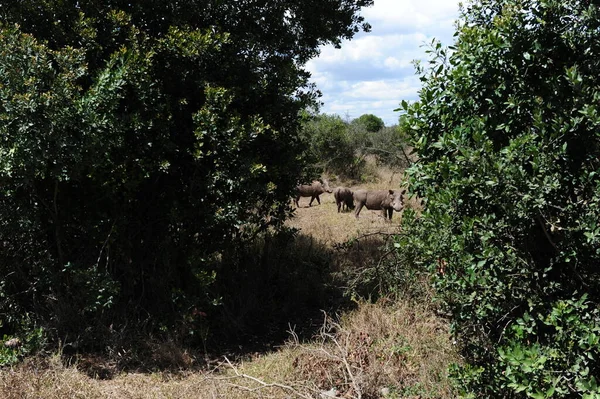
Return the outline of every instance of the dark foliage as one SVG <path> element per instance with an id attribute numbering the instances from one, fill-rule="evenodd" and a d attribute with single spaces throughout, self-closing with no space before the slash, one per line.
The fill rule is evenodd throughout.
<path id="1" fill-rule="evenodd" d="M 462 12 L 455 45 L 449 51 L 433 41 L 430 50 L 431 68 L 418 70 L 424 83 L 418 104 L 403 104 L 419 160 L 411 172 L 411 184 L 417 193 L 427 199 L 427 207 L 421 218 L 404 216 L 406 235 L 402 236 L 400 251 L 409 251 L 414 261 L 437 273 L 436 284 L 440 299 L 452 318 L 455 335 L 466 361 L 453 372 L 467 397 L 539 398 L 596 397 L 600 394 L 596 376 L 600 375 L 600 268 L 600 206 L 600 119 L 597 108 L 600 97 L 600 8 L 585 1 L 478 0 L 469 2 Z"/>
<path id="2" fill-rule="evenodd" d="M 209 308 L 220 295 L 208 290 L 215 278 L 214 259 L 270 226 L 280 225 L 289 214 L 289 197 L 303 170 L 303 145 L 298 135 L 298 111 L 315 104 L 317 94 L 308 83 L 304 63 L 317 54 L 319 45 L 339 42 L 368 26 L 358 14 L 361 7 L 372 4 L 372 0 L 300 1 L 97 1 L 60 2 L 0 1 L 0 293 L 1 333 L 14 334 L 23 323 L 43 325 L 65 340 L 91 336 L 88 329 L 145 319 L 149 328 L 167 329 L 193 312 Z"/>

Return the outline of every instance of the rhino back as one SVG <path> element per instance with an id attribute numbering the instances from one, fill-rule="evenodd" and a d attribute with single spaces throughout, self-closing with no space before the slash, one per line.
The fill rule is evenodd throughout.
<path id="1" fill-rule="evenodd" d="M 322 194 L 325 191 L 322 184 L 319 182 L 314 182 L 310 185 L 299 185 L 298 187 L 298 191 L 301 196 L 310 196 Z"/>
<path id="2" fill-rule="evenodd" d="M 353 195 L 353 191 L 346 187 L 337 187 L 334 191 L 334 199 L 342 201 L 340 200 L 352 199 Z"/>
<path id="3" fill-rule="evenodd" d="M 355 190 L 353 196 L 354 200 L 359 204 L 363 204 L 369 209 L 380 210 L 384 201 L 387 199 L 387 191 L 373 190 Z"/>
<path id="4" fill-rule="evenodd" d="M 365 203 L 367 198 L 367 190 L 364 190 L 360 189 L 362 190 L 357 190 L 353 192 L 353 197 L 355 202 L 356 201 L 358 203 Z"/>
<path id="5" fill-rule="evenodd" d="M 368 191 L 367 193 L 365 206 L 369 209 L 378 210 L 389 207 L 391 202 L 389 198 L 389 191 L 385 190 L 377 190 L 375 191 Z"/>

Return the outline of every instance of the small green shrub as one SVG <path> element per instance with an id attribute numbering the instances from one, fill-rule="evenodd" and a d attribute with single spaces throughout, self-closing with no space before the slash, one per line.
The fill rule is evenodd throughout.
<path id="1" fill-rule="evenodd" d="M 355 126 L 359 127 L 360 130 L 363 130 L 369 133 L 376 133 L 384 129 L 385 125 L 384 121 L 380 118 L 372 114 L 364 114 L 359 117 L 353 120 L 352 120 L 351 124 Z"/>
<path id="2" fill-rule="evenodd" d="M 375 300 L 381 297 L 394 297 L 408 299 L 422 300 L 430 296 L 430 277 L 429 272 L 417 266 L 410 254 L 396 250 L 404 245 L 408 231 L 404 231 L 398 235 L 384 235 L 372 237 L 362 237 L 354 238 L 336 246 L 338 257 L 350 260 L 349 264 L 345 264 L 337 274 L 345 286 L 345 295 L 350 297 L 367 298 L 371 300 Z M 415 211 L 406 208 L 405 213 L 410 213 Z"/>
<path id="3" fill-rule="evenodd" d="M 25 356 L 29 354 L 35 353 L 42 348 L 45 342 L 45 335 L 44 330 L 40 327 L 31 326 L 34 324 L 26 317 L 21 320 L 21 329 L 19 329 L 17 334 L 10 336 L 4 335 L 0 345 L 0 366 L 12 365 L 16 363 Z"/>

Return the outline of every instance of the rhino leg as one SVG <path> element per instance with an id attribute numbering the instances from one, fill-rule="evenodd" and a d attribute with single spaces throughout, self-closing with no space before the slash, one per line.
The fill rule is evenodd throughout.
<path id="1" fill-rule="evenodd" d="M 320 205 L 320 200 L 319 195 L 314 196 L 312 197 L 310 202 L 309 205 L 310 206 L 312 206 L 312 203 L 314 199 L 317 199 L 318 204 Z"/>
<path id="2" fill-rule="evenodd" d="M 347 201 L 343 203 L 347 204 L 346 205 L 346 210 L 350 209 L 354 209 L 354 203 L 350 198 L 349 200 L 345 200 Z"/>
<path id="3" fill-rule="evenodd" d="M 361 210 L 364 205 L 364 203 L 360 202 L 356 204 L 355 216 L 357 220 L 358 218 Z"/>

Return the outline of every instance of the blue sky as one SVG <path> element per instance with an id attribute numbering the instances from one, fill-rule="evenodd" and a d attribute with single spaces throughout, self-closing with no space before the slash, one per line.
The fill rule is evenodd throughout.
<path id="1" fill-rule="evenodd" d="M 387 127 L 398 122 L 399 113 L 393 111 L 402 100 L 416 100 L 420 82 L 411 61 L 418 59 L 426 60 L 424 43 L 429 42 L 435 37 L 447 46 L 453 43 L 454 23 L 458 16 L 458 0 L 374 0 L 374 6 L 363 9 L 362 14 L 372 26 L 371 33 L 358 33 L 353 40 L 344 42 L 341 49 L 336 49 L 332 46 L 323 47 L 319 57 L 310 61 L 306 66 L 312 74 L 312 80 L 323 93 L 321 113 L 338 114 L 344 119 L 351 120 L 365 114 L 373 114 L 383 119 Z"/>

